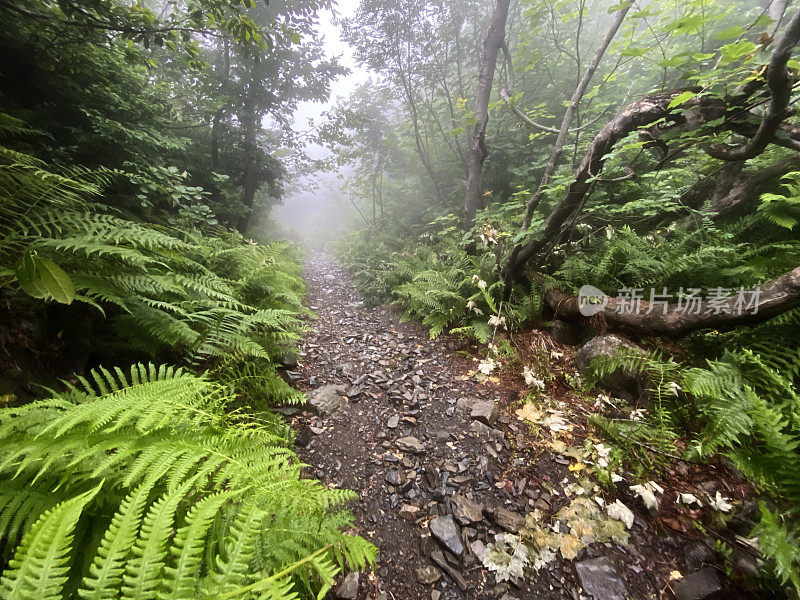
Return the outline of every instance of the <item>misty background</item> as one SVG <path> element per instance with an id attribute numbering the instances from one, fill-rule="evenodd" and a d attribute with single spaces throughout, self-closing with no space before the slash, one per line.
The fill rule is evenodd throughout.
<path id="1" fill-rule="evenodd" d="M 294 181 L 280 204 L 274 206 L 270 214 L 281 230 L 281 234 L 310 245 L 332 240 L 359 216 L 341 190 L 343 179 L 348 175 L 349 169 L 321 170 L 307 176 L 303 176 Z M 333 10 L 326 10 L 321 13 L 318 30 L 323 38 L 323 45 L 327 57 L 334 57 L 350 71 L 334 81 L 330 97 L 325 103 L 313 102 L 301 102 L 294 116 L 294 129 L 300 135 L 310 131 L 325 119 L 324 113 L 332 108 L 341 99 L 345 99 L 360 85 L 371 77 L 367 69 L 357 64 L 349 45 L 341 39 L 340 19 L 353 17 L 357 9 L 357 4 L 350 2 L 336 2 Z M 331 151 L 317 144 L 311 142 L 306 148 L 306 152 L 311 159 L 324 159 L 331 157 Z"/>

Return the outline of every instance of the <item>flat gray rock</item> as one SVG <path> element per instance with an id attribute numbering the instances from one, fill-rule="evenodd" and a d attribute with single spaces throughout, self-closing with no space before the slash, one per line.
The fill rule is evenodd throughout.
<path id="1" fill-rule="evenodd" d="M 584 592 L 589 595 L 595 600 L 626 600 L 628 595 L 623 581 L 615 566 L 608 557 L 603 556 L 582 561 L 575 565 Z"/>
<path id="2" fill-rule="evenodd" d="M 493 400 L 476 402 L 472 407 L 471 414 L 471 418 L 491 426 L 497 419 L 499 415 L 499 411 L 496 404 Z"/>
<path id="3" fill-rule="evenodd" d="M 722 587 L 718 576 L 712 567 L 705 567 L 685 577 L 672 585 L 677 600 L 709 600 L 718 598 L 722 591 Z"/>
<path id="4" fill-rule="evenodd" d="M 465 525 L 482 521 L 483 519 L 482 505 L 463 496 L 459 495 L 454 495 L 452 499 L 453 511 L 455 517 L 460 523 Z"/>
<path id="5" fill-rule="evenodd" d="M 494 513 L 494 519 L 498 526 L 512 533 L 517 533 L 525 526 L 526 520 L 524 516 L 499 506 Z"/>
<path id="6" fill-rule="evenodd" d="M 437 516 L 430 521 L 429 526 L 432 534 L 444 547 L 457 556 L 461 556 L 465 550 L 460 535 L 460 531 L 451 514 L 446 516 Z"/>
<path id="7" fill-rule="evenodd" d="M 422 453 L 426 446 L 415 437 L 411 436 L 407 436 L 396 439 L 396 444 L 399 449 L 418 454 Z"/>
<path id="8" fill-rule="evenodd" d="M 441 577 L 441 571 L 434 566 L 428 565 L 429 566 L 420 567 L 415 570 L 415 575 L 418 582 L 425 585 L 436 583 Z"/>
<path id="9" fill-rule="evenodd" d="M 346 391 L 346 386 L 341 385 L 329 384 L 316 389 L 307 394 L 308 399 L 308 403 L 312 411 L 321 416 L 326 417 L 331 415 L 341 408 L 343 401 L 342 396 Z"/>
<path id="10" fill-rule="evenodd" d="M 358 594 L 359 582 L 359 572 L 351 572 L 343 579 L 336 591 L 337 597 L 343 600 L 356 600 Z"/>

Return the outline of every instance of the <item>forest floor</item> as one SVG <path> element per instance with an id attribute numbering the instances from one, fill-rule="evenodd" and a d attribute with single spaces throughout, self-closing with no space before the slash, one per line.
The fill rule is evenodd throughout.
<path id="1" fill-rule="evenodd" d="M 603 528 L 605 513 L 574 501 L 582 497 L 606 506 L 615 499 L 593 485 L 590 462 L 574 451 L 593 439 L 584 419 L 593 406 L 586 399 L 572 398 L 563 374 L 574 372 L 571 363 L 575 348 L 556 346 L 545 333 L 534 330 L 514 337 L 514 343 L 523 360 L 529 355 L 553 352 L 553 376 L 544 392 L 550 403 L 540 409 L 544 418 L 538 426 L 518 415 L 528 391 L 520 373 L 508 373 L 482 383 L 475 380 L 476 360 L 458 340 L 443 335 L 433 341 L 417 324 L 400 322 L 396 312 L 388 307 L 366 308 L 346 273 L 329 255 L 317 251 L 308 258 L 309 306 L 318 316 L 303 344 L 298 366 L 287 374 L 320 408 L 317 415 L 307 410 L 294 417 L 293 425 L 298 431 L 298 455 L 324 484 L 355 490 L 360 498 L 351 507 L 357 523 L 355 531 L 380 548 L 376 571 L 348 577 L 335 593 L 340 597 L 393 599 L 512 598 L 613 600 L 675 597 L 702 598 L 703 587 L 728 586 L 708 547 L 687 523 L 698 512 L 675 505 L 676 490 L 689 491 L 722 485 L 717 481 L 708 482 L 708 470 L 678 461 L 661 480 L 665 501 L 655 517 L 629 493 L 624 503 L 634 511 L 631 527 L 616 521 L 629 540 L 610 539 L 568 549 L 569 533 L 588 539 L 577 528 Z M 560 538 L 562 546 L 532 579 L 513 578 L 501 583 L 481 562 L 487 546 L 505 531 L 519 532 L 531 513 L 551 538 Z"/>

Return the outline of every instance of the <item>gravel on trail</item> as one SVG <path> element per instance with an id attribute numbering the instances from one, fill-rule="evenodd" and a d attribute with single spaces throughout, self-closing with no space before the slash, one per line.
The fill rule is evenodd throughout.
<path id="1" fill-rule="evenodd" d="M 558 556 L 531 578 L 499 582 L 481 561 L 496 535 L 523 527 L 525 515 L 536 509 L 551 516 L 569 500 L 561 488 L 570 476 L 570 461 L 547 447 L 514 413 L 524 382 L 514 387 L 474 381 L 475 361 L 457 339 L 445 335 L 433 340 L 418 324 L 400 322 L 397 311 L 386 307 L 368 308 L 341 266 L 325 252 L 313 252 L 307 261 L 308 303 L 317 316 L 301 347 L 299 365 L 287 372 L 288 379 L 322 408 L 307 407 L 292 419 L 298 434 L 298 457 L 310 466 L 306 475 L 319 478 L 324 484 L 355 490 L 360 498 L 350 506 L 356 521 L 355 532 L 372 541 L 379 549 L 377 568 L 340 584 L 339 597 L 371 598 L 400 600 L 466 598 L 590 599 L 592 590 L 635 599 L 673 597 L 665 585 L 672 570 L 684 570 L 686 540 L 674 535 L 656 535 L 646 511 L 638 509 L 627 546 L 610 543 L 589 544 L 571 561 Z"/>

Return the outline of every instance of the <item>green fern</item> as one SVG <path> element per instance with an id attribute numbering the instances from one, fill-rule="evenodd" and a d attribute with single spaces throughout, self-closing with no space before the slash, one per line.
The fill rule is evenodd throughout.
<path id="1" fill-rule="evenodd" d="M 85 599 L 135 598 L 260 597 L 291 598 L 324 593 L 341 567 L 360 568 L 374 561 L 375 548 L 361 539 L 340 533 L 353 525 L 349 514 L 338 507 L 355 497 L 351 491 L 329 490 L 314 481 L 300 478 L 301 465 L 288 448 L 282 430 L 273 423 L 246 420 L 230 406 L 233 399 L 222 385 L 178 369 L 137 365 L 127 374 L 100 369 L 50 399 L 0 411 L 0 478 L 4 483 L 0 501 L 0 539 L 14 554 L 1 578 L 5 598 L 68 598 L 77 595 Z M 67 584 L 68 572 L 84 573 L 75 591 Z M 110 521 L 100 516 L 111 510 Z"/>

